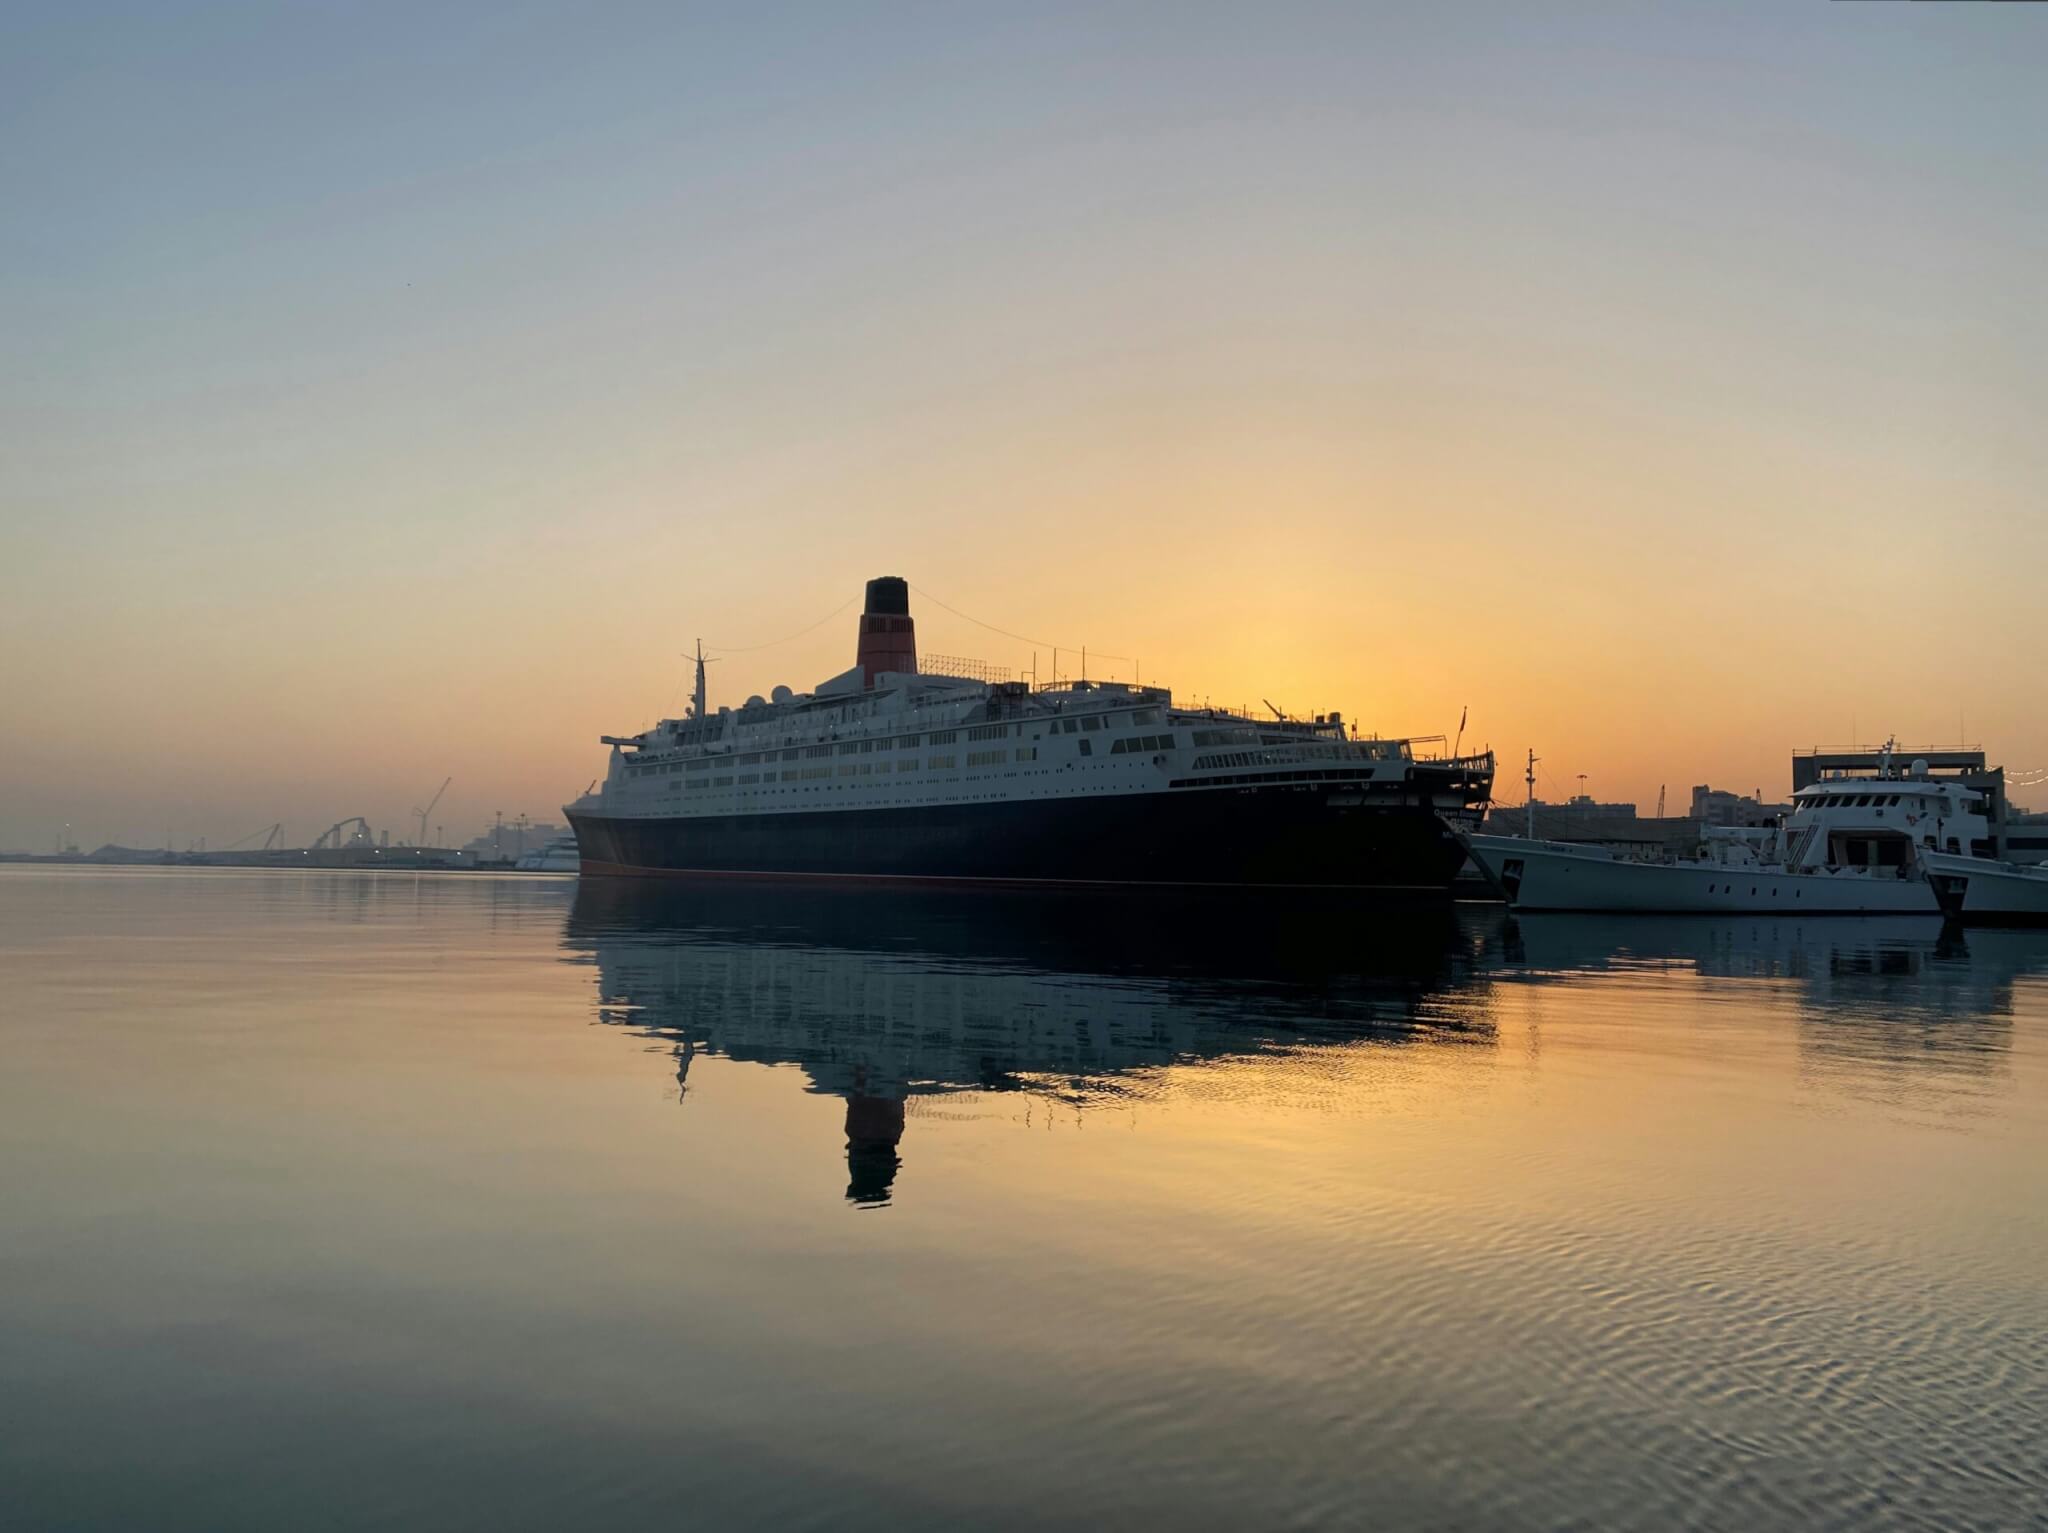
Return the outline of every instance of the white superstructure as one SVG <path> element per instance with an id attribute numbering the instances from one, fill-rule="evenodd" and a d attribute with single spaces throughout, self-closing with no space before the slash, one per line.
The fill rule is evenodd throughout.
<path id="1" fill-rule="evenodd" d="M 631 739 L 608 739 L 614 750 L 603 782 L 573 808 L 660 819 L 921 807 L 1035 799 L 1158 793 L 1176 778 L 1225 781 L 1259 772 L 1343 767 L 1349 775 L 1406 783 L 1415 757 L 1408 740 L 1353 739 L 1340 718 L 1258 721 L 1220 711 L 1178 708 L 1165 688 L 1083 680 L 1032 691 L 1023 683 L 990 683 L 935 675 L 883 673 L 870 691 L 834 691 L 830 682 L 811 693 L 719 709 L 707 719 L 672 720 Z"/>

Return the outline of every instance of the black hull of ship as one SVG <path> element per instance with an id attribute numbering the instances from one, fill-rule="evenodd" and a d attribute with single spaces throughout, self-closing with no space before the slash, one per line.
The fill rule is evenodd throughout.
<path id="1" fill-rule="evenodd" d="M 1466 852 L 1430 806 L 1411 803 L 1374 805 L 1352 790 L 1301 787 L 1018 800 L 1007 802 L 709 817 L 615 817 L 570 811 L 585 874 L 651 876 L 721 875 L 995 883 L 1252 887 L 1396 892 L 1446 898 Z"/>

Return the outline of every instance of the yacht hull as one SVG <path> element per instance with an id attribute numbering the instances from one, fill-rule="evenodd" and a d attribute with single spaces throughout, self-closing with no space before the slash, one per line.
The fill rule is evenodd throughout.
<path id="1" fill-rule="evenodd" d="M 1352 789 L 1290 786 L 1248 790 L 1180 791 L 761 815 L 624 817 L 570 809 L 587 875 L 741 875 L 1049 883 L 1340 888 L 1410 892 L 1445 899 L 1465 856 L 1463 845 L 1429 805 L 1371 805 Z"/>
<path id="2" fill-rule="evenodd" d="M 1895 870 L 1840 869 L 1835 871 L 1789 872 L 1781 867 L 1725 865 L 1708 862 L 1649 863 L 1626 861 L 1583 846 L 1477 834 L 1468 838 L 1474 858 L 1515 909 L 1525 911 L 1687 913 L 1940 914 L 1933 889 L 1923 876 L 1899 877 Z"/>
<path id="3" fill-rule="evenodd" d="M 1993 925 L 2048 925 L 2048 868 L 2027 867 L 2006 862 L 1926 851 L 1920 854 L 1943 913 L 1966 924 Z"/>

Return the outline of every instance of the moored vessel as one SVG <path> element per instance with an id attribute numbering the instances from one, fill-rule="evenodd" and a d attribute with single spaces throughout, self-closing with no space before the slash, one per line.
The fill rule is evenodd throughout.
<path id="1" fill-rule="evenodd" d="M 1961 851 L 1991 844 L 1992 813 L 1982 794 L 1961 782 L 1932 778 L 1923 761 L 1898 774 L 1887 749 L 1873 777 L 1830 777 L 1795 791 L 1792 813 L 1773 827 L 1705 831 L 1701 857 L 1652 861 L 1628 859 L 1596 847 L 1495 835 L 1469 835 L 1473 857 L 1512 907 L 1525 911 L 1648 912 L 1798 912 L 1838 914 L 1939 914 L 1939 907 L 1924 868 L 1927 853 Z"/>
<path id="2" fill-rule="evenodd" d="M 576 835 L 569 833 L 552 838 L 542 846 L 520 856 L 515 864 L 517 871 L 556 872 L 577 872 L 581 866 Z"/>
<path id="3" fill-rule="evenodd" d="M 613 753 L 603 782 L 567 808 L 586 874 L 779 876 L 1338 889 L 1446 896 L 1465 855 L 1456 833 L 1476 823 L 1492 788 L 1491 752 L 1426 759 L 1407 740 L 1358 737 L 1337 713 L 1304 720 L 1181 707 L 1165 687 L 1083 680 L 1042 685 L 921 671 L 905 580 L 886 576 L 868 583 L 855 666 L 801 695 L 783 688 L 736 708 L 709 709 L 701 655 L 690 712 L 635 736 L 604 736 Z"/>

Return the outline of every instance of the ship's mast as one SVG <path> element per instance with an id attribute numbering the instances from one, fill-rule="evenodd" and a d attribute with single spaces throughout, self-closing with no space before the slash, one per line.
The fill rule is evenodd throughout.
<path id="1" fill-rule="evenodd" d="M 702 649 L 701 638 L 695 642 L 695 681 L 693 697 L 693 717 L 701 722 L 705 718 L 707 707 L 706 662 Z"/>
<path id="2" fill-rule="evenodd" d="M 1536 779 L 1534 769 L 1539 759 L 1534 755 L 1532 747 L 1528 754 L 1525 776 L 1525 782 L 1527 790 L 1525 806 L 1526 824 L 1525 834 L 1527 839 L 1534 840 L 1534 790 Z"/>

